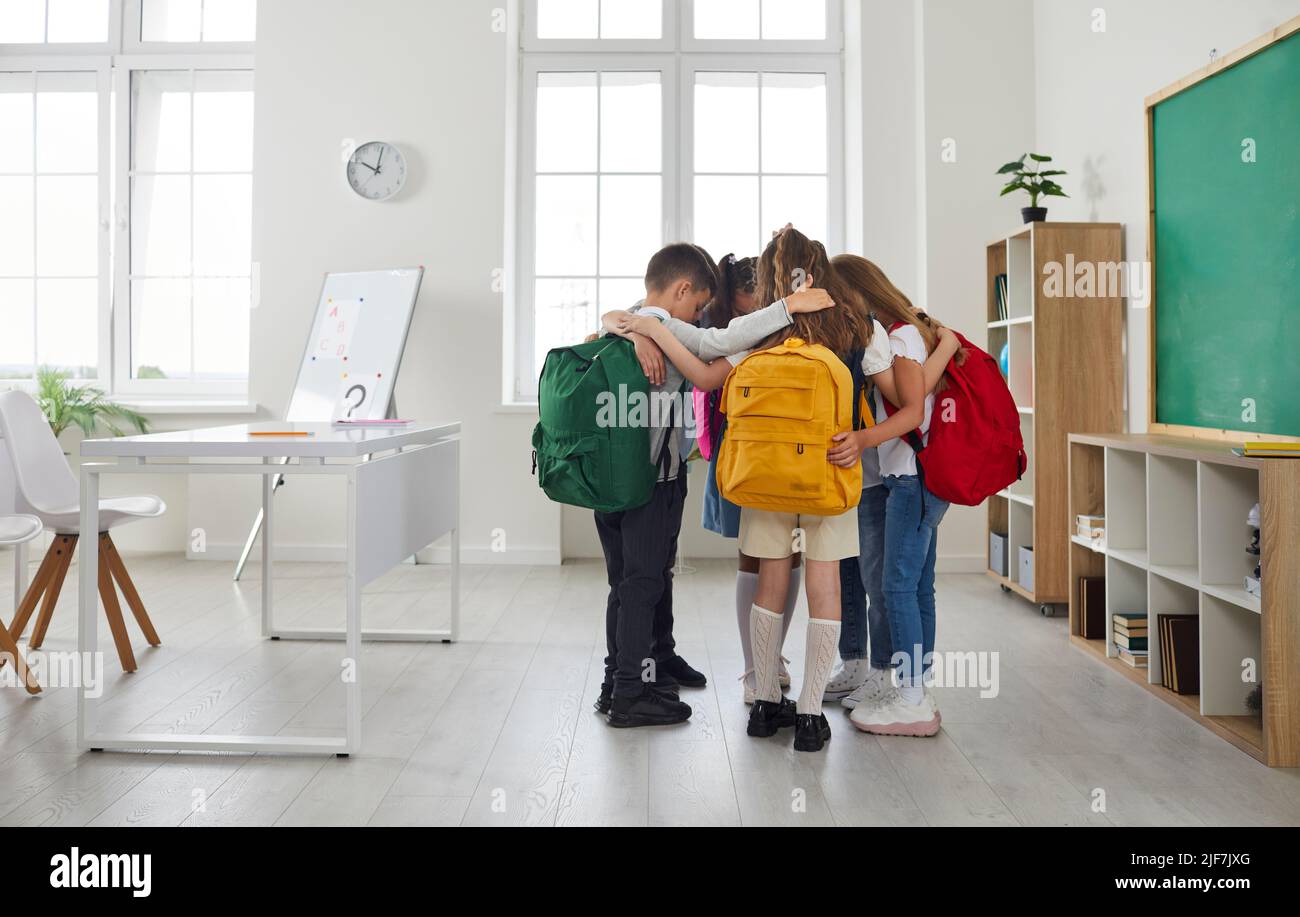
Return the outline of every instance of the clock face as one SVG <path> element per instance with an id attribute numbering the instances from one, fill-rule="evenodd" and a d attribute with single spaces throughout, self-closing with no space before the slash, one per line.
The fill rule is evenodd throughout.
<path id="1" fill-rule="evenodd" d="M 392 144 L 380 141 L 371 141 L 358 146 L 349 158 L 346 169 L 347 181 L 352 190 L 365 199 L 378 201 L 392 197 L 402 188 L 407 176 L 405 159 L 400 151 Z"/>

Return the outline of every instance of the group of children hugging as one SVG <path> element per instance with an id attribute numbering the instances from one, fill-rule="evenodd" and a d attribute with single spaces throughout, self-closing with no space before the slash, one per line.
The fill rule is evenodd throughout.
<path id="1" fill-rule="evenodd" d="M 719 264 L 693 243 L 674 243 L 657 252 L 647 264 L 645 300 L 629 309 L 602 315 L 603 332 L 630 340 L 653 393 L 680 393 L 688 382 L 700 391 L 714 393 L 749 354 L 787 342 L 822 346 L 844 361 L 869 397 L 870 418 L 824 443 L 826 461 L 843 469 L 861 468 L 861 494 L 854 507 L 833 515 L 781 512 L 736 505 L 723 497 L 718 480 L 719 445 L 727 438 L 727 419 L 717 413 L 716 394 L 707 399 L 711 455 L 703 506 L 703 527 L 740 543 L 734 599 L 745 667 L 742 679 L 750 736 L 769 737 L 792 727 L 796 750 L 820 751 L 832 733 L 822 704 L 840 700 L 858 730 L 885 735 L 933 736 L 939 729 L 940 713 L 924 682 L 935 639 L 936 534 L 948 505 L 926 489 L 914 446 L 928 434 L 935 393 L 951 360 L 961 360 L 959 337 L 916 308 L 875 264 L 855 254 L 829 258 L 823 245 L 789 226 L 775 234 L 759 258 L 726 256 Z M 658 464 L 649 502 L 631 509 L 594 513 L 609 580 L 605 677 L 596 707 L 615 728 L 671 724 L 688 720 L 693 709 L 679 698 L 679 688 L 703 687 L 707 680 L 678 653 L 673 636 L 672 585 L 687 484 L 685 458 L 692 442 L 680 413 L 650 429 L 651 460 Z M 809 606 L 803 678 L 795 702 L 782 695 L 791 680 L 781 652 L 802 582 Z"/>

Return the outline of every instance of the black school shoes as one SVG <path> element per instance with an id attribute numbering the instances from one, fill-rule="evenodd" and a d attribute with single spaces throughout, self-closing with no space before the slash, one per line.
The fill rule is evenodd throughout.
<path id="1" fill-rule="evenodd" d="M 824 714 L 798 714 L 795 719 L 795 732 L 794 747 L 797 751 L 812 752 L 820 751 L 824 745 L 831 737 L 831 730 L 828 722 Z"/>
<path id="2" fill-rule="evenodd" d="M 596 712 L 601 715 L 607 715 L 610 711 L 613 698 L 613 688 L 609 683 L 602 683 L 598 698 L 593 705 Z M 647 688 L 663 694 L 673 700 L 677 700 L 677 685 L 651 684 Z"/>
<path id="3" fill-rule="evenodd" d="M 688 720 L 692 713 L 692 708 L 661 689 L 646 687 L 639 695 L 628 697 L 616 696 L 612 698 L 607 721 L 611 727 L 625 728 L 679 724 Z"/>
<path id="4" fill-rule="evenodd" d="M 796 725 L 796 703 L 788 698 L 783 697 L 778 701 L 756 700 L 750 709 L 747 734 L 753 737 L 770 737 L 780 729 Z"/>
<path id="5" fill-rule="evenodd" d="M 663 676 L 668 676 L 673 681 L 685 687 L 692 688 L 701 688 L 707 686 L 707 679 L 705 675 L 692 667 L 680 655 L 675 655 L 666 660 L 656 663 L 657 675 L 660 681 L 664 680 Z"/>

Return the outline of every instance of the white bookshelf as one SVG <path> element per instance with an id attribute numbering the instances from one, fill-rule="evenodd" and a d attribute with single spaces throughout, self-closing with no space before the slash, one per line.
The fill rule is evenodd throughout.
<path id="1" fill-rule="evenodd" d="M 1286 587 L 1286 569 L 1294 564 L 1295 543 L 1287 543 L 1286 526 L 1297 510 L 1291 490 L 1300 480 L 1300 460 L 1264 460 L 1235 457 L 1227 445 L 1174 437 L 1076 434 L 1070 436 L 1070 530 L 1071 638 L 1248 752 L 1274 766 L 1300 766 L 1300 694 L 1291 683 L 1300 659 L 1294 634 L 1300 626 L 1300 597 Z M 1180 696 L 1162 685 L 1158 615 L 1191 614 L 1198 617 L 1200 694 Z M 1148 667 L 1132 668 L 1118 659 L 1110 615 L 1127 611 L 1148 613 Z M 1077 593 L 1079 577 L 1105 574 L 1106 616 L 1104 638 L 1083 639 Z M 1246 550 L 1252 536 L 1247 515 L 1255 504 L 1262 504 L 1263 597 L 1248 594 L 1243 581 L 1261 559 Z M 1077 514 L 1106 516 L 1104 547 L 1076 535 L 1073 520 Z M 1263 720 L 1251 715 L 1245 701 L 1255 684 L 1242 679 L 1251 666 L 1265 687 Z"/>

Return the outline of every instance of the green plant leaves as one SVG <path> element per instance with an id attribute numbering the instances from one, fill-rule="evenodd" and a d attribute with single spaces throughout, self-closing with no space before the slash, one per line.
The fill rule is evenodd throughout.
<path id="1" fill-rule="evenodd" d="M 86 436 L 92 436 L 97 426 L 101 424 L 115 436 L 123 435 L 123 429 L 114 421 L 124 421 L 141 433 L 148 432 L 149 422 L 143 415 L 108 400 L 104 391 L 90 386 L 74 386 L 68 384 L 69 374 L 44 365 L 37 370 L 37 401 L 56 437 L 60 435 L 70 426 L 76 425 Z"/>

